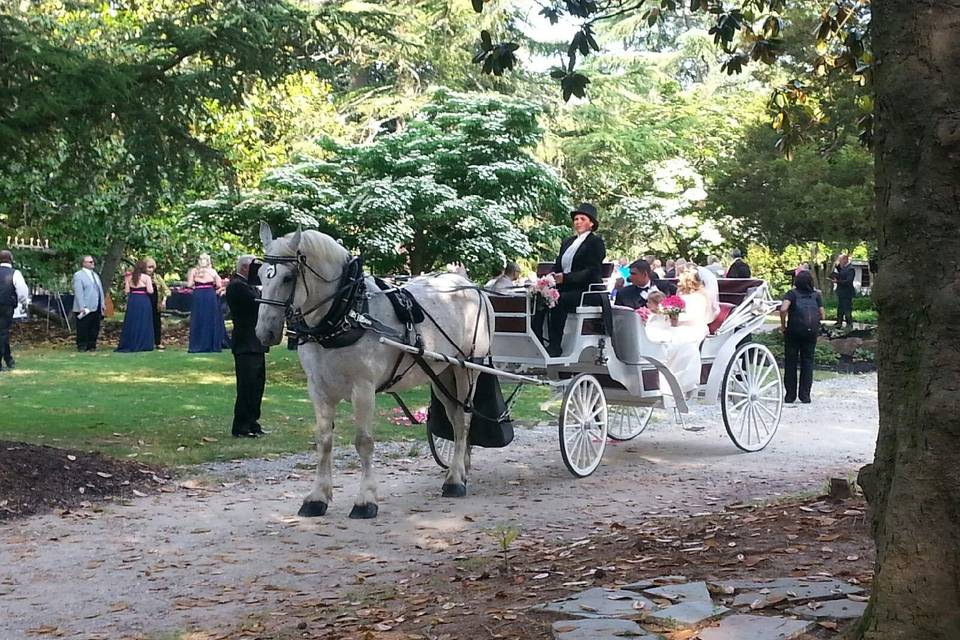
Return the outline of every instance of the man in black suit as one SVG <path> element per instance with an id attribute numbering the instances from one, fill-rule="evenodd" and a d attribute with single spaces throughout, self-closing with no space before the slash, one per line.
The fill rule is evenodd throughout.
<path id="1" fill-rule="evenodd" d="M 677 289 L 673 284 L 659 279 L 646 260 L 637 260 L 629 266 L 630 273 L 629 278 L 631 284 L 623 288 L 616 295 L 616 305 L 627 306 L 635 309 L 646 305 L 647 299 L 650 293 L 658 291 L 668 296 L 676 293 Z"/>
<path id="2" fill-rule="evenodd" d="M 559 357 L 562 353 L 561 343 L 567 314 L 581 304 L 582 294 L 590 289 L 591 284 L 602 283 L 602 263 L 605 257 L 605 245 L 602 239 L 594 233 L 599 224 L 597 210 L 592 204 L 583 203 L 570 213 L 575 235 L 567 238 L 563 241 L 554 265 L 554 276 L 560 296 L 555 308 L 549 309 L 547 353 L 552 357 Z M 533 318 L 534 333 L 543 341 L 540 332 L 547 310 L 539 310 Z M 591 302 L 588 297 L 587 304 Z"/>
<path id="3" fill-rule="evenodd" d="M 262 398 L 265 385 L 265 354 L 270 350 L 260 342 L 255 333 L 258 314 L 258 293 L 250 281 L 251 266 L 255 260 L 253 256 L 242 256 L 238 259 L 236 273 L 226 290 L 226 300 L 231 312 L 233 322 L 232 345 L 237 386 L 232 433 L 233 437 L 258 437 L 264 434 L 259 422 Z"/>
<path id="4" fill-rule="evenodd" d="M 751 278 L 752 272 L 748 264 L 742 259 L 742 255 L 739 249 L 734 249 L 730 252 L 730 256 L 733 260 L 727 271 L 726 276 L 728 278 Z"/>
<path id="5" fill-rule="evenodd" d="M 852 312 L 853 300 L 856 294 L 855 285 L 855 269 L 850 264 L 850 259 L 848 255 L 840 254 L 830 279 L 835 283 L 838 302 L 836 327 L 841 328 L 845 320 L 849 330 L 853 328 Z"/>

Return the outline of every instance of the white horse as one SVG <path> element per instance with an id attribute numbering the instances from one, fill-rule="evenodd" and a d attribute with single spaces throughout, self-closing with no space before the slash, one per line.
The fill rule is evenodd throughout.
<path id="1" fill-rule="evenodd" d="M 429 366 L 456 401 L 451 400 L 409 356 L 379 342 L 379 334 L 369 329 L 352 345 L 328 349 L 311 340 L 298 346 L 299 359 L 307 376 L 309 392 L 316 413 L 316 441 L 319 459 L 315 483 L 299 510 L 299 515 L 308 517 L 324 515 L 332 498 L 332 430 L 336 406 L 342 399 L 351 401 L 356 429 L 355 445 L 361 461 L 362 477 L 350 518 L 374 518 L 378 513 L 376 481 L 371 463 L 374 445 L 372 425 L 376 391 L 400 391 L 431 382 L 454 428 L 455 446 L 441 492 L 446 497 L 466 496 L 466 475 L 469 469 L 468 437 L 470 414 L 463 409 L 472 403 L 477 373 L 461 367 L 429 360 Z M 262 292 L 256 334 L 264 345 L 277 345 L 283 337 L 285 314 L 297 325 L 296 312 L 302 313 L 304 326 L 316 327 L 334 304 L 341 286 L 341 277 L 353 256 L 328 235 L 312 230 L 296 232 L 274 240 L 269 225 L 261 224 L 260 234 L 268 257 L 260 273 Z M 424 349 L 458 357 L 483 357 L 489 354 L 492 337 L 492 308 L 488 299 L 466 279 L 454 273 L 413 279 L 406 287 L 429 317 L 417 327 Z M 369 276 L 364 277 L 370 317 L 400 332 L 404 332 L 389 301 Z M 395 372 L 406 371 L 405 375 L 386 390 Z M 402 355 L 400 366 L 395 370 L 395 364 Z"/>

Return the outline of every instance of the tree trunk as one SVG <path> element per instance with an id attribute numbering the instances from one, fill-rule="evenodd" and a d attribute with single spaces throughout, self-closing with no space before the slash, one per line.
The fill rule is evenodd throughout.
<path id="1" fill-rule="evenodd" d="M 113 289 L 114 281 L 119 266 L 123 258 L 126 247 L 126 242 L 121 236 L 113 239 L 102 262 L 100 274 L 101 280 L 104 287 L 108 291 Z"/>
<path id="2" fill-rule="evenodd" d="M 860 480 L 871 507 L 873 532 L 877 547 L 876 573 L 869 608 L 851 637 L 873 640 L 955 640 L 960 637 L 960 351 L 956 328 L 960 315 L 960 36 L 960 0 L 878 0 L 873 3 L 873 45 L 877 60 L 874 76 L 876 90 L 875 157 L 880 270 L 873 290 L 879 313 L 879 393 L 880 429 L 874 463 L 861 470 Z"/>

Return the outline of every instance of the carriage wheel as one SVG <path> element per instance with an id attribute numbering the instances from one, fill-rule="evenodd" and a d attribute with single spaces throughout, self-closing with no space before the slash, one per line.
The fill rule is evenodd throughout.
<path id="1" fill-rule="evenodd" d="M 609 437 L 615 440 L 622 441 L 631 440 L 643 432 L 650 422 L 653 412 L 653 407 L 642 407 L 615 405 L 608 410 L 609 421 L 608 432 Z"/>
<path id="2" fill-rule="evenodd" d="M 446 469 L 449 467 L 449 463 L 452 458 L 454 450 L 454 442 L 434 435 L 430 430 L 428 425 L 427 431 L 429 448 L 435 461 L 441 468 Z"/>
<path id="3" fill-rule="evenodd" d="M 735 445 L 743 451 L 754 452 L 764 449 L 772 439 L 779 425 L 782 410 L 783 390 L 780 369 L 774 357 L 768 348 L 756 343 L 745 343 L 738 347 L 726 369 L 721 396 L 721 404 L 725 428 Z"/>
<path id="4" fill-rule="evenodd" d="M 573 379 L 565 391 L 561 407 L 559 425 L 560 448 L 564 463 L 574 476 L 583 477 L 590 475 L 599 466 L 606 443 L 608 421 L 606 400 L 600 383 L 590 374 L 580 374 Z"/>

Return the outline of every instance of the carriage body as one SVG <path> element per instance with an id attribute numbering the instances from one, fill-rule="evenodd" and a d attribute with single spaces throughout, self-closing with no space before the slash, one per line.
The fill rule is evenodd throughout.
<path id="1" fill-rule="evenodd" d="M 767 315 L 778 307 L 764 281 L 755 279 L 719 279 L 721 310 L 700 347 L 701 368 L 700 385 L 693 394 L 682 394 L 675 373 L 666 366 L 668 343 L 649 336 L 644 322 L 633 309 L 607 304 L 606 290 L 597 285 L 602 305 L 582 305 L 567 316 L 561 357 L 550 357 L 532 330 L 532 299 L 521 290 L 516 295 L 490 296 L 495 315 L 492 361 L 498 368 L 568 382 L 561 413 L 560 437 L 565 463 L 576 476 L 589 475 L 599 462 L 606 436 L 624 440 L 637 436 L 646 426 L 654 408 L 675 408 L 678 414 L 688 413 L 688 401 L 722 405 L 724 425 L 735 445 L 745 451 L 757 451 L 769 444 L 779 423 L 783 396 L 779 367 L 768 348 L 750 341 L 751 334 L 762 326 Z M 589 403 L 591 407 L 567 416 L 569 396 L 580 393 L 579 404 Z M 577 447 L 589 460 L 571 461 Z M 610 429 L 594 425 L 601 412 Z M 565 420 L 581 423 L 572 428 L 564 424 Z M 589 438 L 592 448 L 581 442 Z"/>

